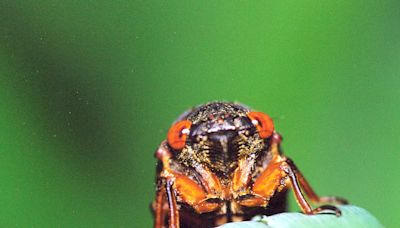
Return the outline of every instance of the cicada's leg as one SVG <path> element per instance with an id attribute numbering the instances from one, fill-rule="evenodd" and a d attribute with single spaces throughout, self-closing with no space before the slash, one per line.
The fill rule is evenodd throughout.
<path id="1" fill-rule="evenodd" d="M 266 207 L 269 203 L 270 199 L 274 196 L 275 193 L 287 188 L 284 182 L 286 175 L 280 168 L 281 162 L 284 158 L 281 155 L 278 148 L 281 141 L 281 136 L 275 132 L 271 138 L 271 150 L 272 158 L 270 162 L 256 179 L 252 185 L 249 192 L 252 168 L 255 164 L 255 159 L 243 159 L 239 164 L 233 175 L 232 188 L 236 195 L 236 201 L 239 205 L 247 207 Z"/>
<path id="2" fill-rule="evenodd" d="M 165 220 L 166 212 L 164 206 L 167 202 L 168 208 L 168 218 L 170 228 L 179 228 L 179 213 L 175 193 L 173 189 L 174 182 L 173 181 L 173 176 L 169 175 L 170 171 L 169 162 L 171 155 L 170 151 L 166 147 L 165 142 L 163 142 L 158 149 L 154 155 L 160 160 L 162 165 L 162 169 L 158 175 L 159 180 L 157 193 L 155 205 L 155 213 L 154 228 L 163 228 L 165 224 Z"/>
<path id="3" fill-rule="evenodd" d="M 169 210 L 169 227 L 172 228 L 179 228 L 179 211 L 177 207 L 177 204 L 175 194 L 173 190 L 173 181 L 169 180 L 167 180 L 166 185 L 166 190 L 168 202 Z"/>
<path id="4" fill-rule="evenodd" d="M 341 212 L 340 209 L 335 206 L 331 205 L 325 205 L 312 209 L 312 208 L 305 198 L 301 190 L 301 188 L 297 176 L 295 172 L 296 168 L 293 162 L 289 160 L 289 162 L 286 161 L 282 162 L 281 169 L 286 173 L 288 177 L 294 193 L 295 194 L 295 198 L 298 204 L 301 208 L 304 213 L 309 214 L 316 214 L 320 212 L 325 210 L 329 210 L 334 211 L 337 216 L 341 216 Z M 316 196 L 317 198 L 318 197 L 309 185 L 307 185 L 305 191 L 308 191 L 308 193 L 312 194 L 311 197 L 314 197 L 314 201 Z M 305 179 L 303 176 L 303 181 L 305 181 Z M 300 174 L 302 173 L 298 172 L 296 172 Z"/>
<path id="5" fill-rule="evenodd" d="M 283 182 L 280 180 L 283 180 L 285 175 L 283 171 L 280 168 L 280 163 L 269 164 L 268 166 L 255 181 L 251 189 L 251 192 L 247 193 L 245 192 L 240 194 L 235 200 L 242 206 L 251 207 L 267 207 L 269 200 L 275 193 L 277 191 L 281 188 L 285 187 Z"/>
<path id="6" fill-rule="evenodd" d="M 162 178 L 162 184 L 157 191 L 156 199 L 153 204 L 153 208 L 155 216 L 154 221 L 154 228 L 164 228 L 165 226 L 167 211 L 169 220 L 168 222 L 170 228 L 179 228 L 179 212 L 173 187 L 174 183 L 171 179 L 166 180 Z"/>
<path id="7" fill-rule="evenodd" d="M 174 170 L 170 166 L 172 156 L 171 153 L 163 142 L 157 151 L 155 156 L 162 162 L 162 169 L 159 174 L 159 178 L 164 184 L 166 199 L 168 203 L 168 208 L 169 228 L 179 228 L 179 210 L 176 198 L 177 195 L 179 195 L 180 202 L 184 202 L 193 208 L 198 214 L 214 211 L 222 206 L 222 200 L 216 196 L 206 191 L 196 182 L 190 178 Z M 162 214 L 166 212 L 161 212 L 159 217 L 156 216 L 155 224 L 159 223 L 163 224 Z"/>
<path id="8" fill-rule="evenodd" d="M 155 201 L 153 203 L 154 223 L 154 228 L 165 228 L 165 222 L 166 216 L 165 212 L 166 212 L 165 208 L 166 200 L 166 193 L 164 184 L 160 183 L 158 188 L 157 190 L 156 197 Z"/>
<path id="9" fill-rule="evenodd" d="M 340 197 L 332 196 L 323 196 L 321 197 L 317 195 L 308 182 L 294 163 L 291 159 L 287 159 L 287 161 L 286 161 L 291 167 L 299 181 L 299 183 L 307 196 L 313 203 L 319 203 L 317 204 L 326 203 L 347 204 L 349 204 L 347 200 Z"/>
<path id="10" fill-rule="evenodd" d="M 293 162 L 287 162 L 285 157 L 282 156 L 278 159 L 267 166 L 267 167 L 256 180 L 253 185 L 252 190 L 252 195 L 247 196 L 245 201 L 243 199 L 238 203 L 244 206 L 263 206 L 268 204 L 267 200 L 271 198 L 275 193 L 288 188 L 291 186 L 295 195 L 295 198 L 298 204 L 302 211 L 306 214 L 316 214 L 324 210 L 330 210 L 335 212 L 335 214 L 339 216 L 341 213 L 337 207 L 329 205 L 326 205 L 313 209 L 307 201 L 301 190 L 301 188 L 298 179 L 294 170 L 295 168 Z M 307 191 L 311 193 L 309 184 Z M 313 192 L 312 192 L 315 196 L 317 195 Z"/>
<path id="11" fill-rule="evenodd" d="M 166 213 L 168 210 L 169 226 L 171 228 L 179 228 L 179 212 L 174 191 L 173 190 L 173 181 L 169 180 L 165 181 L 163 179 L 163 184 L 157 192 L 156 199 L 153 206 L 154 212 L 155 213 L 154 228 L 164 228 L 165 226 Z M 169 208 L 165 208 L 165 204 L 167 204 Z"/>

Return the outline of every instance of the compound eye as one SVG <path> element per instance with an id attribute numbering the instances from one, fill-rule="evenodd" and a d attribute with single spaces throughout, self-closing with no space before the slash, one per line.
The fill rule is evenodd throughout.
<path id="1" fill-rule="evenodd" d="M 189 130 L 192 123 L 191 122 L 187 120 L 183 120 L 178 122 L 172 126 L 169 130 L 167 137 L 168 144 L 174 149 L 177 150 L 182 150 L 185 145 L 187 136 L 188 136 L 190 131 Z"/>
<path id="2" fill-rule="evenodd" d="M 271 136 L 273 134 L 274 130 L 274 125 L 272 120 L 267 114 L 260 112 L 249 112 L 247 115 L 251 120 L 253 124 L 254 125 L 255 125 L 259 134 L 261 138 L 267 138 Z"/>

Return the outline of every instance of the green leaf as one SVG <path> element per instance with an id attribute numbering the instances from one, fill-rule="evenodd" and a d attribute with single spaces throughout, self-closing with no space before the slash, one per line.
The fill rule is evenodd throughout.
<path id="1" fill-rule="evenodd" d="M 294 227 L 299 228 L 308 227 L 306 228 L 312 227 L 337 228 L 335 227 L 347 228 L 345 227 L 351 228 L 358 227 L 369 228 L 384 227 L 376 218 L 363 208 L 351 205 L 339 206 L 343 214 L 339 217 L 332 214 L 307 215 L 300 213 L 283 213 L 270 216 L 257 216 L 250 221 L 230 223 L 220 226 L 219 228 L 285 228 Z"/>

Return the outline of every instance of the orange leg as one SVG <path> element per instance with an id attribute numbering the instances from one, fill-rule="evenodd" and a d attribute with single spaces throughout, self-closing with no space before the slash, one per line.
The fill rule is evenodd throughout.
<path id="1" fill-rule="evenodd" d="M 155 228 L 162 228 L 165 220 L 165 212 L 163 206 L 167 199 L 168 207 L 169 228 L 179 228 L 179 210 L 177 200 L 177 195 L 181 201 L 179 201 L 190 205 L 198 214 L 209 212 L 216 210 L 222 206 L 222 200 L 210 192 L 215 190 L 214 188 L 210 188 L 210 186 L 206 186 L 206 192 L 198 183 L 186 176 L 175 171 L 170 168 L 171 158 L 172 157 L 170 152 L 163 142 L 156 153 L 156 157 L 162 162 L 163 168 L 159 175 L 160 180 L 166 186 L 162 186 L 157 195 L 155 210 Z M 220 186 L 220 182 L 215 182 L 214 186 Z M 208 171 L 204 171 L 208 175 L 212 175 Z"/>
<path id="2" fill-rule="evenodd" d="M 155 218 L 154 223 L 154 228 L 164 228 L 166 215 L 165 216 L 165 211 L 166 211 L 164 207 L 166 200 L 165 198 L 166 194 L 165 187 L 162 185 L 157 191 L 156 199 L 155 200 L 153 205 L 153 209 Z"/>
<path id="3" fill-rule="evenodd" d="M 312 189 L 298 170 L 297 170 L 292 161 L 280 156 L 273 160 L 255 181 L 252 187 L 252 194 L 245 195 L 244 200 L 239 197 L 237 200 L 240 205 L 253 207 L 254 206 L 266 206 L 270 198 L 274 196 L 275 192 L 278 192 L 291 186 L 295 195 L 295 199 L 302 210 L 305 214 L 315 214 L 325 210 L 335 211 L 336 215 L 340 215 L 340 210 L 334 206 L 326 205 L 313 209 L 307 201 L 302 192 L 301 187 L 305 190 L 306 194 L 315 201 L 320 202 L 323 198 L 319 198 Z"/>
<path id="4" fill-rule="evenodd" d="M 179 228 L 179 212 L 177 206 L 176 197 L 174 192 L 173 191 L 173 181 L 171 180 L 167 180 L 166 186 L 166 190 L 168 202 L 169 210 L 169 227 L 172 228 Z"/>
<path id="5" fill-rule="evenodd" d="M 342 198 L 333 196 L 329 196 L 319 197 L 312 188 L 308 182 L 296 166 L 291 159 L 287 159 L 287 163 L 291 166 L 297 177 L 302 188 L 309 199 L 314 203 L 320 203 L 318 204 L 325 203 L 348 204 L 347 200 Z"/>
<path id="6" fill-rule="evenodd" d="M 295 198 L 298 204 L 302 210 L 305 214 L 314 214 L 313 211 L 313 210 L 305 198 L 302 192 L 301 191 L 300 186 L 298 182 L 297 178 L 292 168 L 287 162 L 283 162 L 281 166 L 281 169 L 288 175 L 293 191 L 295 195 Z"/>
<path id="7" fill-rule="evenodd" d="M 288 175 L 291 181 L 292 187 L 296 197 L 295 197 L 298 204 L 300 206 L 304 213 L 309 214 L 316 214 L 322 211 L 328 210 L 333 211 L 334 211 L 337 216 L 341 216 L 341 212 L 340 209 L 334 206 L 330 205 L 326 205 L 320 206 L 314 209 L 312 209 L 310 205 L 309 205 L 301 191 L 299 183 L 297 179 L 297 176 L 295 172 L 293 167 L 287 163 L 286 162 L 287 166 L 284 166 L 284 170 Z M 319 198 L 315 193 L 309 185 L 306 186 L 308 192 L 314 195 L 311 196 L 313 197 L 318 197 L 313 200 L 319 199 Z M 305 179 L 303 176 L 303 180 L 305 181 Z M 301 175 L 300 171 L 298 173 Z"/>

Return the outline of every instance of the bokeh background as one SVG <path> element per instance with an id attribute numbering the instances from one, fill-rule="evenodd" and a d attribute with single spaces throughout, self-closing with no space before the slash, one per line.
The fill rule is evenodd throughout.
<path id="1" fill-rule="evenodd" d="M 400 3 L 396 1 L 231 1 L 87 1 L 17 1 L 1 0 L 0 8 L 0 227 L 151 227 L 152 219 L 149 206 L 154 194 L 155 150 L 176 117 L 191 106 L 214 100 L 238 101 L 272 116 L 284 138 L 283 149 L 294 160 L 320 195 L 339 195 L 370 211 L 387 227 L 399 226 L 400 196 L 399 192 L 400 90 Z M 292 201 L 290 210 L 298 212 L 298 208 Z"/>

